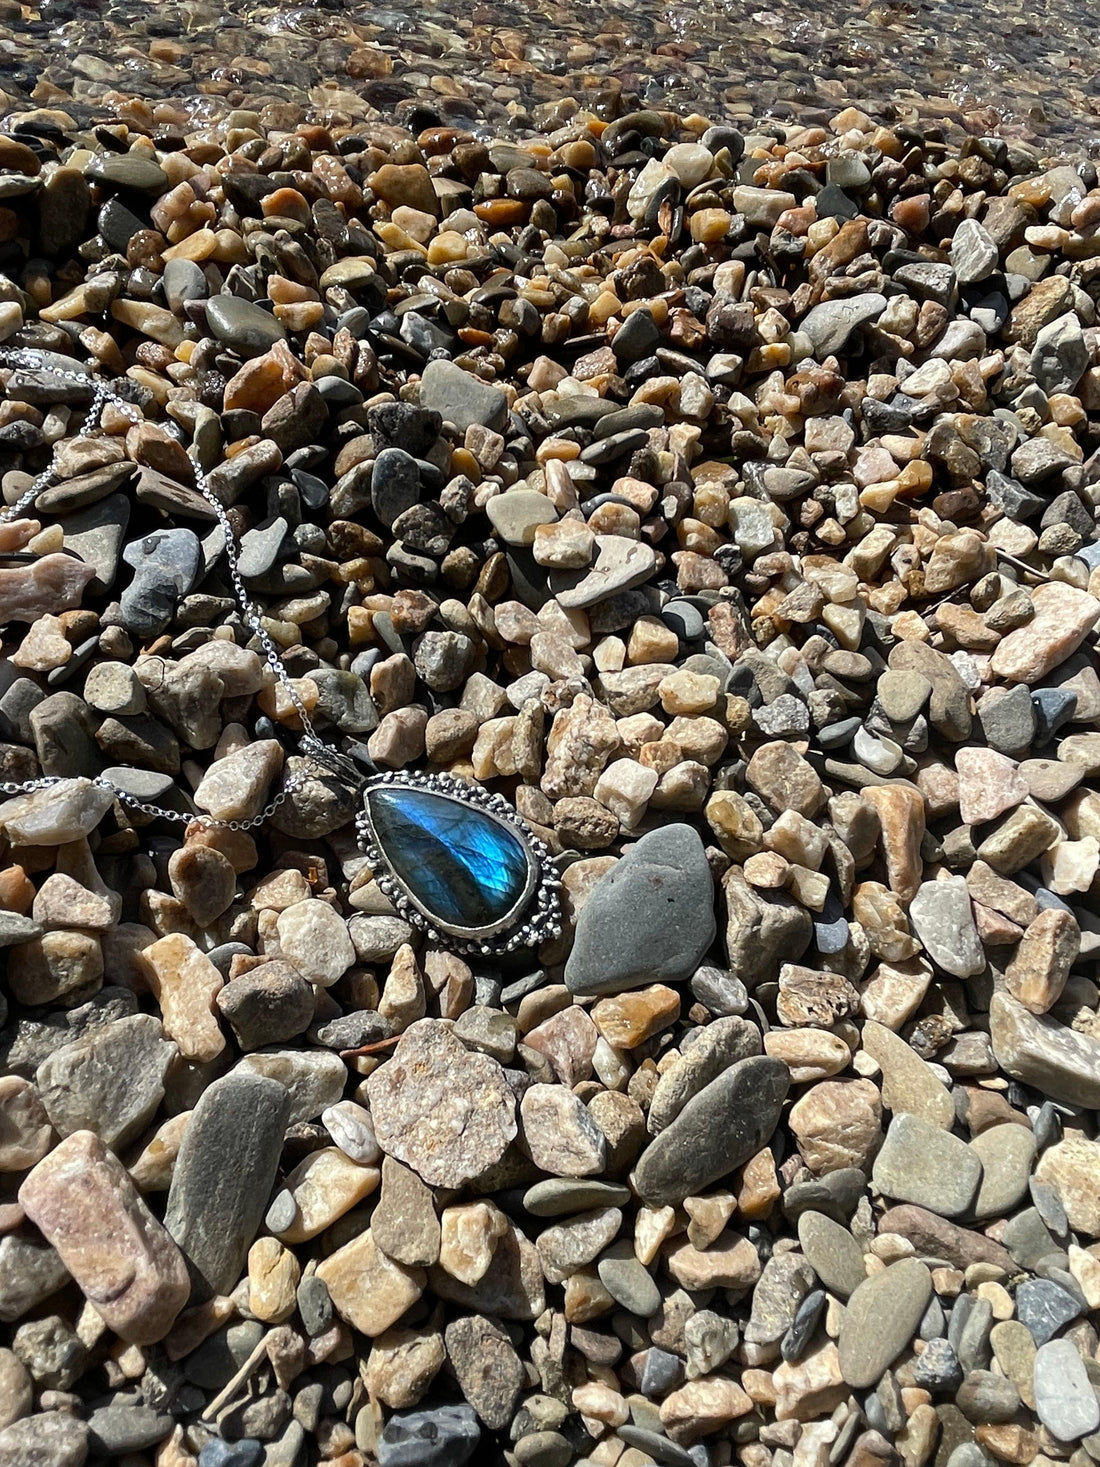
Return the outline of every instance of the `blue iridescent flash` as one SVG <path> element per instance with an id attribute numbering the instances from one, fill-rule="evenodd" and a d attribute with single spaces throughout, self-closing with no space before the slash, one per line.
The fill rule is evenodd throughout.
<path id="1" fill-rule="evenodd" d="M 549 851 L 501 797 L 448 775 L 392 773 L 370 782 L 365 790 L 359 835 L 381 888 L 391 899 L 401 914 L 434 936 L 458 937 L 461 950 L 487 952 L 536 943 L 558 932 L 558 883 L 549 863 Z"/>

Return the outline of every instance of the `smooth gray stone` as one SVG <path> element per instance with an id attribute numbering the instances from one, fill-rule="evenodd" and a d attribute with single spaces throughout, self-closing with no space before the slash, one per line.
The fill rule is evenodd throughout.
<path id="1" fill-rule="evenodd" d="M 247 1250 L 256 1236 L 276 1174 L 290 1105 L 290 1094 L 280 1082 L 261 1076 L 232 1072 L 213 1083 L 200 1097 L 179 1150 L 163 1222 L 187 1259 L 193 1280 L 193 1298 L 201 1299 L 230 1291 L 240 1277 Z"/>
<path id="2" fill-rule="evenodd" d="M 694 1033 L 690 1046 L 684 1045 L 681 1059 L 662 1073 L 651 1099 L 647 1120 L 648 1130 L 657 1135 L 674 1121 L 690 1100 L 733 1064 L 761 1052 L 760 1030 L 754 1024 L 735 1015 L 714 1020 Z"/>
<path id="3" fill-rule="evenodd" d="M 0 1322 L 10 1323 L 19 1319 L 70 1281 L 70 1274 L 55 1250 L 40 1237 L 23 1236 L 17 1233 L 10 1233 L 0 1238 Z"/>
<path id="4" fill-rule="evenodd" d="M 215 1393 L 224 1387 L 249 1356 L 265 1333 L 265 1326 L 255 1320 L 240 1320 L 217 1331 L 196 1348 L 182 1363 L 186 1381 L 204 1390 Z"/>
<path id="5" fill-rule="evenodd" d="M 862 1282 L 849 1299 L 838 1337 L 838 1348 L 841 1372 L 846 1383 L 857 1390 L 876 1386 L 883 1374 L 914 1337 L 932 1294 L 932 1279 L 928 1268 L 916 1259 L 904 1259 Z"/>
<path id="6" fill-rule="evenodd" d="M 1034 1363 L 1033 1383 L 1037 1415 L 1044 1426 L 1059 1440 L 1068 1443 L 1093 1433 L 1100 1424 L 1100 1404 L 1076 1345 L 1070 1339 L 1061 1338 L 1047 1342 L 1038 1349 Z"/>
<path id="7" fill-rule="evenodd" d="M 427 363 L 421 378 L 419 397 L 420 407 L 439 413 L 443 420 L 453 423 L 462 431 L 476 423 L 499 431 L 504 427 L 508 415 L 507 400 L 500 388 L 485 382 L 449 361 L 438 359 Z"/>
<path id="8" fill-rule="evenodd" d="M 625 1424 L 616 1430 L 616 1435 L 624 1442 L 647 1454 L 659 1463 L 666 1464 L 666 1467 L 698 1467 L 697 1460 L 685 1449 L 658 1432 L 630 1424 Z"/>
<path id="9" fill-rule="evenodd" d="M 93 1411 L 87 1419 L 89 1448 L 93 1451 L 115 1457 L 152 1447 L 170 1434 L 174 1425 L 173 1417 L 162 1415 L 151 1407 L 131 1404 L 113 1404 Z"/>
<path id="10" fill-rule="evenodd" d="M 591 1179 L 549 1178 L 529 1187 L 523 1197 L 523 1207 L 531 1216 L 544 1217 L 563 1216 L 597 1208 L 622 1206 L 629 1201 L 629 1189 L 624 1186 Z"/>
<path id="11" fill-rule="evenodd" d="M 574 945 L 565 969 L 565 983 L 571 993 L 587 996 L 609 994 L 656 982 L 675 983 L 689 979 L 713 941 L 716 930 L 713 881 L 699 835 L 691 826 L 675 824 L 653 831 L 637 842 L 594 888 L 579 917 Z"/>
<path id="12" fill-rule="evenodd" d="M 130 152 L 123 154 L 109 154 L 93 158 L 84 169 L 85 177 L 103 183 L 151 195 L 163 194 L 169 187 L 169 177 L 155 160 L 139 153 Z"/>
<path id="13" fill-rule="evenodd" d="M 885 296 L 875 291 L 854 296 L 823 302 L 813 307 L 800 324 L 800 330 L 808 335 L 819 359 L 843 350 L 855 330 L 879 317 L 888 305 Z"/>
<path id="14" fill-rule="evenodd" d="M 976 1197 L 983 1173 L 981 1160 L 961 1139 L 913 1114 L 904 1112 L 894 1116 L 883 1144 L 874 1161 L 872 1179 L 875 1188 L 889 1198 L 922 1206 L 942 1217 L 955 1218 L 966 1212 Z"/>
<path id="15" fill-rule="evenodd" d="M 272 314 L 258 305 L 230 295 L 218 295 L 211 298 L 206 305 L 207 324 L 216 338 L 225 345 L 247 357 L 262 355 L 278 342 L 287 339 L 285 330 Z"/>
<path id="16" fill-rule="evenodd" d="M 170 309 L 178 313 L 187 301 L 207 298 L 209 288 L 205 274 L 196 262 L 184 259 L 175 259 L 165 262 L 162 278 L 166 301 Z"/>
<path id="17" fill-rule="evenodd" d="M 38 1067 L 34 1079 L 52 1124 L 62 1137 L 83 1129 L 94 1131 L 108 1147 L 117 1152 L 137 1137 L 150 1121 L 164 1097 L 164 1078 L 178 1051 L 176 1045 L 165 1038 L 160 1020 L 149 1014 L 140 1013 L 90 1027 L 82 1036 L 52 1052 Z"/>
<path id="18" fill-rule="evenodd" d="M 974 1218 L 979 1219 L 1009 1217 L 1027 1192 L 1029 1178 L 1036 1153 L 1036 1139 L 1031 1130 L 1014 1122 L 990 1127 L 972 1139 L 970 1149 L 981 1161 L 983 1168 L 982 1179 L 974 1205 Z"/>
<path id="19" fill-rule="evenodd" d="M 759 1151 L 774 1132 L 791 1081 L 786 1065 L 770 1056 L 751 1056 L 732 1065 L 697 1094 L 644 1151 L 635 1171 L 634 1188 L 644 1201 L 657 1205 L 680 1202 L 687 1196 L 696 1195 Z"/>
<path id="20" fill-rule="evenodd" d="M 865 1279 L 866 1272 L 863 1253 L 850 1231 L 823 1213 L 811 1210 L 800 1214 L 797 1225 L 798 1237 L 805 1257 L 825 1287 L 845 1301 Z"/>
<path id="21" fill-rule="evenodd" d="M 0 949 L 21 944 L 41 936 L 44 930 L 41 924 L 26 916 L 5 910 L 0 912 Z"/>
<path id="22" fill-rule="evenodd" d="M 650 1273 L 635 1255 L 633 1244 L 628 1241 L 611 1245 L 597 1261 L 597 1273 L 604 1286 L 620 1306 L 639 1318 L 651 1319 L 660 1309 L 662 1301 L 661 1292 Z"/>

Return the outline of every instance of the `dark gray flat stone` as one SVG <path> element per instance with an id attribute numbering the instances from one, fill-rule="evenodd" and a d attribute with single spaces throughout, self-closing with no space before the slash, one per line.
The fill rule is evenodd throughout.
<path id="1" fill-rule="evenodd" d="M 187 1258 L 193 1281 L 193 1297 L 200 1299 L 231 1291 L 241 1274 L 245 1256 L 258 1231 L 278 1166 L 290 1104 L 290 1094 L 280 1082 L 261 1076 L 233 1072 L 214 1082 L 199 1099 L 178 1154 L 163 1223 Z"/>

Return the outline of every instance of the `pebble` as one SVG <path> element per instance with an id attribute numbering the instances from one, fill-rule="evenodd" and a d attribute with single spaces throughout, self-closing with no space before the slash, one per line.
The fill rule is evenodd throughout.
<path id="1" fill-rule="evenodd" d="M 261 307 L 238 297 L 220 294 L 211 297 L 205 304 L 206 322 L 219 341 L 248 358 L 260 356 L 277 343 L 286 340 L 286 331 L 272 314 Z"/>
<path id="2" fill-rule="evenodd" d="M 571 993 L 588 996 L 613 993 L 655 981 L 669 984 L 684 981 L 694 972 L 714 938 L 713 886 L 700 839 L 692 827 L 676 824 L 643 836 L 593 890 L 581 913 L 574 945 L 566 966 L 565 981 Z"/>
<path id="3" fill-rule="evenodd" d="M 273 1079 L 235 1072 L 214 1081 L 198 1099 L 177 1156 L 165 1213 L 165 1226 L 189 1263 L 196 1292 L 200 1298 L 227 1292 L 240 1275 L 246 1253 L 258 1231 L 277 1168 L 289 1106 L 288 1092 Z"/>
<path id="4" fill-rule="evenodd" d="M 1068 1338 L 1049 1340 L 1038 1348 L 1034 1363 L 1034 1391 L 1036 1412 L 1044 1427 L 1061 1442 L 1073 1442 L 1094 1432 L 1100 1424 L 1100 1403 L 1075 1344 Z"/>
<path id="5" fill-rule="evenodd" d="M 81 1290 L 108 1327 L 129 1343 L 147 1346 L 163 1339 L 188 1298 L 190 1288 L 185 1260 L 173 1240 L 140 1199 L 121 1163 L 91 1131 L 78 1131 L 68 1136 L 30 1172 L 19 1188 L 19 1200 L 26 1213 L 58 1253 Z"/>
<path id="6" fill-rule="evenodd" d="M 377 1142 L 383 1151 L 408 1165 L 432 1186 L 459 1186 L 500 1160 L 517 1131 L 515 1099 L 498 1064 L 486 1055 L 466 1050 L 438 1020 L 423 1019 L 411 1024 L 401 1037 L 390 1061 L 370 1078 L 367 1086 Z"/>
<path id="7" fill-rule="evenodd" d="M 377 1445 L 378 1467 L 461 1467 L 470 1460 L 481 1439 L 481 1431 L 474 1410 L 464 1402 L 394 1413 L 386 1423 Z"/>
<path id="8" fill-rule="evenodd" d="M 837 1342 L 840 1367 L 844 1381 L 856 1390 L 873 1387 L 914 1336 L 932 1294 L 932 1280 L 928 1268 L 916 1259 L 902 1259 L 863 1281 L 849 1298 Z"/>
<path id="9" fill-rule="evenodd" d="M 872 1174 L 873 1185 L 887 1197 L 921 1206 L 941 1216 L 952 1218 L 967 1213 L 975 1201 L 983 1175 L 982 1161 L 967 1145 L 956 1137 L 916 1115 L 896 1114 L 887 1131 L 885 1140 L 875 1159 Z"/>
<path id="10" fill-rule="evenodd" d="M 804 1211 L 798 1218 L 797 1228 L 799 1241 L 806 1257 L 824 1286 L 843 1300 L 847 1299 L 864 1280 L 866 1273 L 863 1255 L 851 1232 L 826 1215 L 812 1210 Z"/>
<path id="11" fill-rule="evenodd" d="M 790 1082 L 786 1064 L 767 1056 L 756 1056 L 737 1061 L 697 1093 L 646 1150 L 635 1173 L 634 1184 L 640 1196 L 650 1205 L 663 1205 L 696 1194 L 731 1171 L 754 1154 L 772 1135 Z"/>

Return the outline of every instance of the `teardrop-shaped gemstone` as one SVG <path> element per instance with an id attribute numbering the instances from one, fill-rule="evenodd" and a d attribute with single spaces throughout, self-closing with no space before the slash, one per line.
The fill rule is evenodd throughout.
<path id="1" fill-rule="evenodd" d="M 375 839 L 394 876 L 440 925 L 463 929 L 484 929 L 504 921 L 522 899 L 529 885 L 533 863 L 522 839 L 504 823 L 467 802 L 426 790 L 391 785 L 368 791 L 367 802 Z"/>

